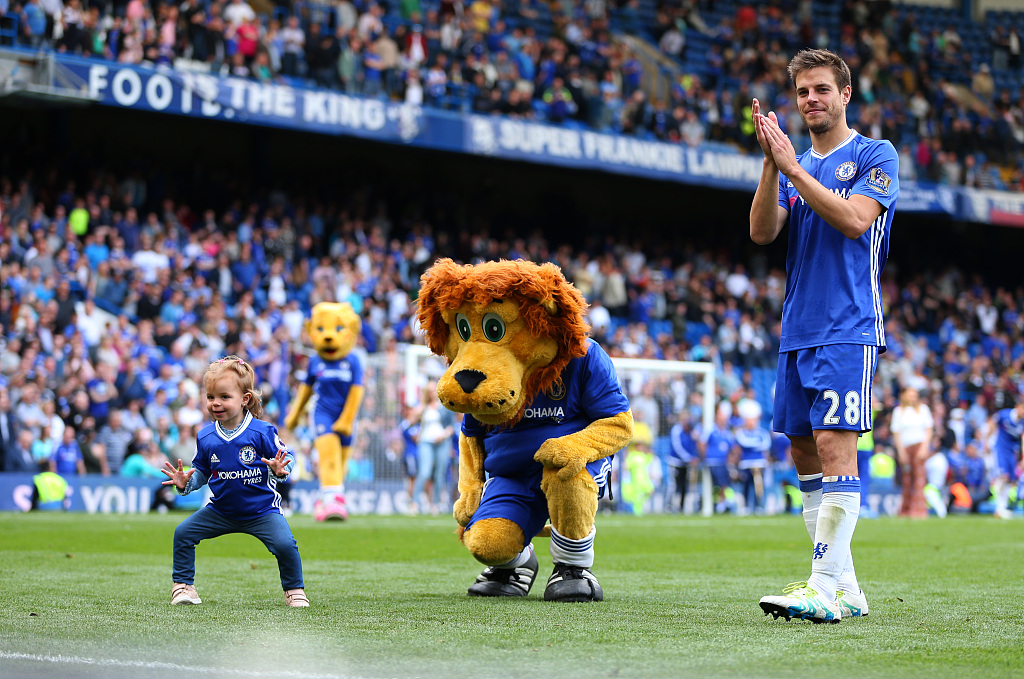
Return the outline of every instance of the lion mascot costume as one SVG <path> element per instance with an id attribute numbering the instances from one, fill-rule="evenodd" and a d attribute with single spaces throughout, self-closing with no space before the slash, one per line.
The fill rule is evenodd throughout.
<path id="1" fill-rule="evenodd" d="M 315 445 L 319 458 L 320 497 L 315 504 L 314 515 L 317 521 L 332 519 L 345 520 L 348 515 L 344 493 L 344 480 L 354 438 L 355 419 L 364 394 L 362 365 L 352 352 L 361 330 L 361 320 L 348 303 L 321 302 L 314 306 L 305 329 L 317 353 L 310 358 L 306 377 L 290 407 L 284 425 L 289 430 L 296 429 L 308 401 L 314 392 L 318 395 L 314 412 Z"/>
<path id="2" fill-rule="evenodd" d="M 555 265 L 503 260 L 464 266 L 443 258 L 422 274 L 418 318 L 430 349 L 447 360 L 448 368 L 438 382 L 437 394 L 444 407 L 465 414 L 460 437 L 458 497 L 452 513 L 461 527 L 461 540 L 476 559 L 487 566 L 468 590 L 474 596 L 527 596 L 540 568 L 531 539 L 550 530 L 550 554 L 555 565 L 544 592 L 545 601 L 602 601 L 603 591 L 593 572 L 596 509 L 608 483 L 612 456 L 630 442 L 633 429 L 632 414 L 607 353 L 587 335 L 584 299 Z"/>

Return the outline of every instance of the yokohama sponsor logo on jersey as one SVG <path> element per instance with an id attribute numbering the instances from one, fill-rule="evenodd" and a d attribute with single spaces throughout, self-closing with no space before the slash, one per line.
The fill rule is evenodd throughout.
<path id="1" fill-rule="evenodd" d="M 254 477 L 258 477 L 262 475 L 262 469 L 258 467 L 235 471 L 221 471 L 217 473 L 218 478 L 224 480 L 245 479 Z"/>
<path id="2" fill-rule="evenodd" d="M 564 409 L 561 407 L 547 407 L 545 408 L 528 408 L 524 410 L 524 419 L 530 419 L 545 418 L 549 417 L 554 418 L 564 418 Z"/>

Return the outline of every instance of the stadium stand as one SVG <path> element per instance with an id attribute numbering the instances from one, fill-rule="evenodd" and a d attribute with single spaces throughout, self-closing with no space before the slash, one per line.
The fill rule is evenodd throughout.
<path id="1" fill-rule="evenodd" d="M 112 406 L 134 423 L 132 432 L 171 429 L 165 454 L 203 417 L 199 391 L 200 374 L 210 360 L 233 351 L 250 357 L 268 394 L 268 413 L 278 419 L 304 357 L 300 326 L 310 305 L 322 299 L 350 300 L 366 319 L 362 350 L 377 355 L 397 343 L 418 341 L 410 317 L 419 273 L 439 254 L 455 254 L 468 261 L 485 255 L 556 260 L 591 301 L 602 301 L 612 314 L 606 331 L 595 333 L 615 356 L 716 362 L 720 376 L 718 397 L 735 405 L 742 398 L 757 399 L 770 422 L 778 316 L 784 279 L 780 270 L 750 270 L 711 251 L 696 251 L 684 259 L 655 260 L 644 253 L 649 244 L 609 240 L 598 250 L 557 248 L 537 236 L 524 241 L 478 236 L 454 253 L 427 223 L 407 232 L 387 219 L 393 205 L 374 215 L 348 211 L 349 205 L 329 205 L 313 213 L 279 195 L 274 205 L 238 200 L 222 214 L 203 213 L 185 202 L 165 201 L 157 210 L 141 212 L 129 201 L 147 190 L 130 177 L 111 177 L 84 193 L 72 185 L 3 182 L 0 250 L 2 263 L 0 380 L 12 403 L 12 413 L 45 440 L 60 426 L 53 417 L 79 428 L 79 440 L 92 471 L 118 472 L 96 444 Z M 978 437 L 987 415 L 1019 397 L 1024 359 L 1024 290 L 987 286 L 982 276 L 953 268 L 914 272 L 903 284 L 887 275 L 884 288 L 889 304 L 889 350 L 881 360 L 875 389 L 882 410 L 875 442 L 885 446 L 885 417 L 901 387 L 912 383 L 929 395 L 931 407 L 943 421 L 954 408 L 971 414 L 960 441 Z M 379 474 L 396 473 L 382 437 L 366 450 Z M 678 409 L 670 394 L 659 394 L 661 411 Z M 98 365 L 117 366 L 110 380 L 102 381 Z M 736 328 L 737 341 L 723 341 L 724 327 Z M 103 387 L 117 389 L 113 403 L 103 401 Z M 369 398 L 367 418 L 373 420 L 374 401 Z M 726 361 L 737 369 L 722 372 Z"/>
<path id="2" fill-rule="evenodd" d="M 610 319 L 594 332 L 614 356 L 702 361 L 735 365 L 734 376 L 719 383 L 721 401 L 757 400 L 769 422 L 784 275 L 777 269 L 705 246 L 664 250 L 654 239 L 619 236 L 567 246 L 540 235 L 450 229 L 437 211 L 410 220 L 397 199 L 350 196 L 320 203 L 283 190 L 266 195 L 251 186 L 225 184 L 215 211 L 205 198 L 161 192 L 156 179 L 125 170 L 99 170 L 83 185 L 80 174 L 54 165 L 32 174 L 25 165 L 0 180 L 0 393 L 8 396 L 12 416 L 36 437 L 36 462 L 46 462 L 61 425 L 75 425 L 90 471 L 116 474 L 124 452 L 106 425 L 116 410 L 132 434 L 128 447 L 157 430 L 168 457 L 180 456 L 202 415 L 198 376 L 209 361 L 227 352 L 249 355 L 267 391 L 269 416 L 279 418 L 304 357 L 299 325 L 312 304 L 324 299 L 350 300 L 365 319 L 362 352 L 386 357 L 396 344 L 418 342 L 411 316 L 419 274 L 436 257 L 523 257 L 557 262 L 591 302 L 602 302 Z M 610 7 L 599 1 L 550 6 L 536 1 L 389 4 L 297 2 L 245 11 L 246 2 L 88 4 L 71 0 L 49 24 L 38 0 L 11 4 L 0 29 L 0 41 L 109 59 L 304 83 L 408 101 L 411 96 L 443 108 L 552 120 L 552 111 L 574 124 L 672 140 L 707 139 L 748 147 L 741 113 L 754 93 L 785 108 L 784 53 L 818 38 L 813 25 L 856 66 L 858 119 L 907 150 L 911 170 L 941 181 L 1020 190 L 1024 142 L 1020 53 L 1010 49 L 1010 31 L 1024 32 L 1024 12 L 986 14 L 981 22 L 928 6 L 896 5 L 872 16 L 881 3 L 772 3 L 756 9 L 740 2 L 657 4 L 644 0 Z M 922 388 L 941 423 L 935 435 L 952 452 L 979 435 L 989 414 L 1024 395 L 1024 289 L 960 265 L 923 263 L 885 274 L 889 346 L 878 367 L 876 445 L 887 447 L 886 417 L 903 385 Z M 401 474 L 391 443 L 401 432 L 368 429 L 365 456 L 378 475 Z M 684 47 L 664 60 L 651 57 L 673 28 L 684 37 Z M 629 97 L 661 87 L 667 101 L 633 101 Z M 668 394 L 654 393 L 663 413 L 678 409 Z M 395 393 L 366 403 L 368 418 Z M 422 78 L 422 93 L 410 95 L 412 72 Z M 659 431 L 657 451 L 665 459 L 667 431 Z M 664 119 L 681 106 L 678 130 Z M 380 69 L 381 47 L 397 60 Z M 109 381 L 102 377 L 101 363 L 117 367 Z M 735 327 L 736 342 L 722 342 L 726 327 Z M 567 99 L 554 90 L 557 77 L 569 93 Z M 112 387 L 118 395 L 108 405 L 102 393 Z M 970 74 L 951 63 L 977 64 Z M 1000 29 L 1008 31 L 1005 62 Z"/>
<path id="3" fill-rule="evenodd" d="M 885 137 L 902 151 L 906 177 L 964 186 L 1020 191 L 1024 175 L 1024 73 L 1021 54 L 1024 11 L 989 10 L 977 20 L 958 9 L 875 1 L 746 3 L 739 0 L 660 2 L 649 0 L 613 3 L 596 0 L 550 4 L 537 0 L 435 0 L 254 3 L 243 0 L 187 0 L 179 5 L 141 0 L 124 3 L 36 2 L 11 2 L 0 24 L 0 42 L 118 61 L 294 84 L 305 84 L 469 113 L 495 113 L 575 127 L 581 126 L 688 144 L 719 140 L 751 151 L 748 111 L 751 94 L 776 105 L 800 150 L 808 143 L 788 98 L 787 57 L 803 45 L 834 48 L 851 64 L 856 85 L 849 117 L 870 136 Z"/>

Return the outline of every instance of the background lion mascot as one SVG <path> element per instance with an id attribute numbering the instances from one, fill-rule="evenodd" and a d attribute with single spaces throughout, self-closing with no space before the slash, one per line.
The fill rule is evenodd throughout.
<path id="1" fill-rule="evenodd" d="M 352 352 L 361 330 L 361 320 L 348 303 L 321 302 L 314 306 L 305 329 L 317 353 L 310 359 L 306 378 L 291 405 L 284 424 L 287 429 L 295 430 L 311 395 L 315 392 L 318 396 L 314 412 L 315 444 L 318 453 L 321 495 L 315 504 L 314 515 L 317 521 L 332 519 L 344 520 L 348 516 L 344 494 L 344 480 L 354 438 L 355 419 L 364 394 L 362 365 Z"/>
<path id="2" fill-rule="evenodd" d="M 543 598 L 554 601 L 601 601 L 604 592 L 591 570 L 594 560 L 595 514 L 611 470 L 611 457 L 632 439 L 633 421 L 628 401 L 620 389 L 610 357 L 587 334 L 584 299 L 554 265 L 505 260 L 464 266 L 443 258 L 422 275 L 418 315 L 430 350 L 446 358 L 449 366 L 437 384 L 437 396 L 449 410 L 465 413 L 460 439 L 459 497 L 454 506 L 454 517 L 463 528 L 462 540 L 474 558 L 488 566 L 468 590 L 474 596 L 526 596 L 540 568 L 531 541 L 550 519 L 550 552 L 554 565 Z"/>

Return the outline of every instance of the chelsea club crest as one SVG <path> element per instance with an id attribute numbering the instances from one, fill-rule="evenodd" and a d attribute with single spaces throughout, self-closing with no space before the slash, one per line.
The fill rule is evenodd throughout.
<path id="1" fill-rule="evenodd" d="M 242 463 L 248 465 L 253 463 L 256 458 L 256 449 L 252 445 L 247 445 L 239 450 L 239 457 Z"/>
<path id="2" fill-rule="evenodd" d="M 856 163 L 852 161 L 848 161 L 841 164 L 836 168 L 835 177 L 841 181 L 847 181 L 851 179 L 855 176 L 857 168 Z"/>
<path id="3" fill-rule="evenodd" d="M 564 385 L 561 381 L 557 381 L 548 392 L 548 397 L 553 400 L 560 400 L 564 398 L 566 394 L 566 390 Z"/>

